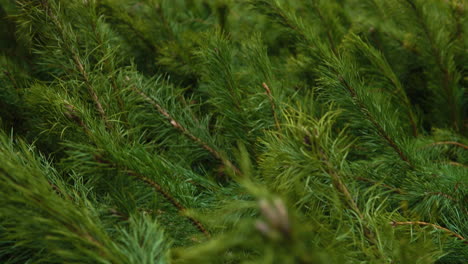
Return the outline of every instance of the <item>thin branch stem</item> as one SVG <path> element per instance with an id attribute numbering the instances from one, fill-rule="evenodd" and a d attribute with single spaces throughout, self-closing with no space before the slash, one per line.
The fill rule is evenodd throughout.
<path id="1" fill-rule="evenodd" d="M 66 117 L 73 121 L 81 127 L 86 135 L 91 138 L 92 134 L 91 130 L 88 127 L 84 122 L 81 117 L 79 117 L 75 107 L 72 105 L 67 103 L 63 106 L 65 107 L 67 111 L 64 114 Z"/>
<path id="2" fill-rule="evenodd" d="M 449 161 L 448 164 L 455 166 L 466 168 L 468 168 L 468 166 L 464 164 L 452 161 Z"/>
<path id="3" fill-rule="evenodd" d="M 393 221 L 388 224 L 391 224 L 392 226 L 409 225 L 414 225 L 431 226 L 437 229 L 442 230 L 456 237 L 461 240 L 466 244 L 468 244 L 468 241 L 462 236 L 446 228 L 435 224 L 419 221 L 407 221 L 403 222 Z"/>
<path id="4" fill-rule="evenodd" d="M 455 201 L 453 202 L 458 202 L 455 198 L 445 193 L 441 192 L 430 192 L 426 194 L 430 195 L 441 196 L 450 200 Z"/>
<path id="5" fill-rule="evenodd" d="M 175 207 L 182 213 L 186 212 L 187 210 L 184 206 L 180 204 L 177 200 L 162 188 L 161 186 L 151 179 L 143 175 L 142 175 L 130 170 L 126 170 L 125 172 L 130 175 L 135 177 L 149 185 L 153 188 L 158 192 Z M 186 216 L 197 229 L 205 235 L 205 236 L 210 237 L 210 234 L 203 225 L 203 224 L 194 218 L 190 216 Z"/>
<path id="6" fill-rule="evenodd" d="M 409 158 L 405 155 L 403 151 L 397 144 L 386 132 L 382 126 L 378 123 L 365 106 L 364 104 L 358 97 L 356 90 L 338 73 L 338 79 L 345 87 L 350 94 L 353 100 L 357 103 L 360 110 L 362 114 L 366 116 L 366 117 L 373 125 L 377 131 L 377 132 L 389 145 L 398 155 L 400 159 L 407 163 L 411 168 L 414 168 L 413 164 L 410 162 Z"/>
<path id="7" fill-rule="evenodd" d="M 352 196 L 349 190 L 345 184 L 342 180 L 341 177 L 332 164 L 329 160 L 327 156 L 324 151 L 320 150 L 319 149 L 319 153 L 321 157 L 322 162 L 326 165 L 326 170 L 332 179 L 332 183 L 336 190 L 342 194 L 345 200 L 348 205 L 358 216 L 364 223 L 363 227 L 364 231 L 364 234 L 369 241 L 371 243 L 377 246 L 378 242 L 375 237 L 374 233 L 365 223 L 365 218 Z M 381 253 L 376 253 L 379 254 Z"/>
<path id="8" fill-rule="evenodd" d="M 464 149 L 468 149 L 468 146 L 458 142 L 452 141 L 443 141 L 439 142 L 435 142 L 424 146 L 421 148 L 424 148 L 432 146 L 443 145 L 454 145 L 460 147 Z"/>
<path id="9" fill-rule="evenodd" d="M 77 55 L 74 55 L 74 61 L 82 77 L 87 88 L 89 94 L 94 103 L 96 108 L 108 129 L 112 127 L 111 126 L 108 120 L 108 118 L 97 95 L 94 88 L 91 84 L 88 75 L 83 66 Z"/>
<path id="10" fill-rule="evenodd" d="M 277 130 L 280 130 L 280 125 L 279 120 L 277 116 L 276 109 L 276 107 L 272 93 L 270 89 L 267 84 L 263 82 L 262 85 L 265 90 L 270 102 L 272 110 L 273 115 L 275 120 L 275 124 L 277 128 Z"/>
<path id="11" fill-rule="evenodd" d="M 144 182 L 152 187 L 164 197 L 168 201 L 181 212 L 185 212 L 186 208 L 179 203 L 171 194 L 166 191 L 158 184 L 154 181 L 147 177 L 136 172 L 126 169 L 122 170 L 129 175 L 134 177 Z M 64 114 L 75 122 L 82 128 L 84 131 L 91 139 L 92 133 L 90 130 L 82 120 L 76 114 L 75 108 L 71 105 L 68 104 L 64 106 L 69 110 Z M 204 227 L 201 223 L 192 217 L 186 216 L 192 223 L 198 229 L 208 237 L 210 237 L 209 233 Z M 119 166 L 110 162 L 99 156 L 94 156 L 95 161 L 101 164 L 105 164 L 115 168 L 115 169 L 119 169 Z"/>
<path id="12" fill-rule="evenodd" d="M 91 84 L 90 80 L 86 71 L 84 67 L 79 58 L 79 54 L 74 47 L 68 45 L 68 43 L 74 43 L 69 38 L 64 29 L 63 26 L 57 17 L 57 14 L 54 14 L 47 1 L 43 1 L 42 4 L 48 17 L 50 17 L 53 23 L 57 29 L 59 34 L 61 35 L 62 40 L 65 44 L 66 49 L 71 55 L 76 68 L 80 74 L 87 88 L 89 94 L 96 108 L 108 129 L 112 127 L 109 122 L 103 107 L 99 100 L 94 88 Z"/>
<path id="13" fill-rule="evenodd" d="M 168 112 L 168 111 L 142 91 L 135 87 L 131 88 L 142 97 L 146 101 L 152 105 L 156 110 L 168 120 L 171 126 L 178 130 L 184 135 L 212 154 L 215 158 L 219 160 L 236 174 L 241 175 L 240 171 L 231 161 L 227 159 L 219 152 L 210 146 L 205 142 L 201 139 L 192 134 L 192 133 L 173 118 Z"/>

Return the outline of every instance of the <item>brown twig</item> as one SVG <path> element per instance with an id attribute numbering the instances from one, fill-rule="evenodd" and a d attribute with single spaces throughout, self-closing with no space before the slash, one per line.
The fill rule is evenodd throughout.
<path id="1" fill-rule="evenodd" d="M 275 120 L 275 124 L 277 128 L 277 130 L 280 130 L 280 124 L 277 116 L 276 109 L 276 105 L 275 105 L 271 90 L 265 82 L 263 82 L 262 85 L 265 90 L 270 102 L 272 110 L 273 115 Z"/>
<path id="2" fill-rule="evenodd" d="M 455 166 L 466 168 L 468 168 L 468 166 L 464 164 L 452 161 L 449 161 L 448 164 Z"/>
<path id="3" fill-rule="evenodd" d="M 343 181 L 342 181 L 341 177 L 332 164 L 329 160 L 326 154 L 322 150 L 318 150 L 321 157 L 322 162 L 326 165 L 326 170 L 332 179 L 332 183 L 335 189 L 343 195 L 344 199 L 348 205 L 358 216 L 364 223 L 363 228 L 364 234 L 371 244 L 378 245 L 378 241 L 377 241 L 373 232 L 365 223 L 365 218 L 363 214 L 356 203 L 347 187 Z M 375 253 L 378 254 L 380 253 Z"/>
<path id="4" fill-rule="evenodd" d="M 420 148 L 426 148 L 431 146 L 444 145 L 454 145 L 460 147 L 464 149 L 468 149 L 468 146 L 458 142 L 452 141 L 442 141 L 440 142 L 436 142 L 426 145 Z"/>
<path id="5" fill-rule="evenodd" d="M 125 214 L 126 213 L 121 212 L 114 208 L 110 208 L 109 211 L 109 213 L 113 216 L 120 218 L 120 219 L 125 221 L 129 220 L 129 215 Z"/>
<path id="6" fill-rule="evenodd" d="M 446 228 L 435 224 L 419 221 L 407 221 L 403 222 L 393 221 L 389 223 L 395 227 L 395 226 L 404 225 L 414 225 L 431 226 L 437 229 L 442 230 L 456 237 L 461 240 L 466 244 L 468 244 L 468 241 L 462 236 Z"/>
<path id="7" fill-rule="evenodd" d="M 105 123 L 105 124 L 107 128 L 111 128 L 111 124 L 109 123 L 108 118 L 100 101 L 96 93 L 94 88 L 91 84 L 87 73 L 85 70 L 83 65 L 79 59 L 77 55 L 74 55 L 74 61 L 78 70 L 82 76 L 82 77 L 87 88 L 88 92 L 91 97 L 92 101 L 93 101 L 98 112 Z"/>
<path id="8" fill-rule="evenodd" d="M 398 155 L 400 159 L 407 163 L 412 169 L 414 166 L 409 159 L 398 145 L 388 134 L 382 126 L 378 123 L 365 106 L 358 96 L 356 91 L 339 73 L 335 71 L 337 75 L 339 82 L 344 85 L 346 89 L 349 93 L 353 100 L 358 106 L 361 112 L 367 119 L 367 120 L 371 122 L 377 131 L 377 132 L 388 144 Z"/>
<path id="9" fill-rule="evenodd" d="M 84 67 L 79 58 L 79 52 L 72 47 L 67 44 L 73 42 L 68 40 L 69 36 L 67 36 L 62 25 L 57 17 L 57 15 L 52 12 L 52 10 L 46 1 L 42 1 L 42 4 L 48 16 L 49 16 L 61 35 L 61 36 L 66 44 L 65 46 L 67 51 L 70 53 L 76 68 L 81 76 L 87 88 L 89 94 L 96 108 L 104 122 L 107 128 L 111 128 L 111 124 L 110 124 L 106 115 L 104 109 L 101 104 L 93 86 L 91 85 L 90 80 L 86 71 Z"/>
<path id="10" fill-rule="evenodd" d="M 215 158 L 219 160 L 224 164 L 236 174 L 241 175 L 240 171 L 231 161 L 227 159 L 220 153 L 210 146 L 205 142 L 201 139 L 192 134 L 183 126 L 178 122 L 170 115 L 166 109 L 165 109 L 159 104 L 154 100 L 147 95 L 142 91 L 135 87 L 133 87 L 133 90 L 154 107 L 159 113 L 165 117 L 174 128 L 178 130 L 184 135 L 193 141 L 212 154 Z"/>
<path id="11" fill-rule="evenodd" d="M 455 202 L 458 202 L 457 199 L 456 199 L 453 197 L 445 193 L 441 192 L 428 192 L 430 193 L 425 193 L 429 195 L 441 196 L 446 198 Z"/>
<path id="12" fill-rule="evenodd" d="M 149 185 L 159 193 L 176 208 L 182 213 L 186 212 L 187 210 L 179 201 L 168 192 L 164 190 L 161 186 L 153 180 L 143 175 L 131 170 L 127 169 L 122 169 L 126 173 L 131 176 Z M 189 219 L 192 224 L 200 231 L 208 237 L 210 237 L 210 233 L 206 229 L 201 222 L 190 216 L 184 216 Z M 107 164 L 117 169 L 120 169 L 117 165 L 103 159 L 99 155 L 94 158 L 100 163 Z"/>
<path id="13" fill-rule="evenodd" d="M 401 194 L 406 194 L 406 192 L 398 188 L 393 187 L 389 185 L 371 180 L 366 178 L 360 177 L 355 178 L 360 181 L 363 181 L 368 182 L 374 185 L 381 186 L 390 190 L 396 193 Z M 449 195 L 442 192 L 430 192 L 425 194 L 431 195 L 435 195 L 444 197 L 455 202 L 459 202 L 455 198 Z"/>
<path id="14" fill-rule="evenodd" d="M 73 121 L 77 124 L 82 128 L 86 135 L 91 136 L 91 134 L 92 134 L 90 130 L 81 118 L 79 117 L 75 107 L 72 105 L 68 103 L 65 103 L 64 106 L 65 107 L 67 111 L 64 114 L 65 116 Z"/>
<path id="15" fill-rule="evenodd" d="M 182 213 L 186 212 L 187 210 L 184 206 L 179 203 L 174 197 L 167 192 L 158 184 L 154 181 L 147 177 L 130 170 L 126 170 L 125 172 L 130 175 L 144 182 L 152 187 L 158 192 L 175 207 Z M 190 216 L 186 216 L 197 229 L 208 237 L 210 237 L 210 234 L 203 225 L 203 224 L 194 218 Z"/>
<path id="16" fill-rule="evenodd" d="M 182 213 L 186 212 L 187 209 L 174 197 L 170 193 L 166 191 L 157 183 L 153 180 L 141 174 L 129 169 L 125 168 L 121 168 L 116 164 L 104 159 L 101 156 L 97 155 L 94 158 L 98 163 L 105 164 L 113 168 L 120 170 L 137 179 L 149 185 L 159 193 L 177 209 Z M 193 225 L 208 237 L 210 237 L 210 234 L 199 221 L 189 216 L 185 216 L 190 220 Z"/>
<path id="17" fill-rule="evenodd" d="M 111 128 L 111 124 L 108 121 L 108 119 L 96 93 L 94 88 L 91 84 L 87 73 L 84 67 L 79 58 L 79 52 L 72 47 L 67 44 L 73 42 L 68 40 L 69 36 L 65 32 L 64 28 L 60 21 L 57 17 L 53 12 L 46 0 L 41 2 L 47 14 L 51 19 L 64 41 L 66 49 L 71 55 L 76 68 L 80 74 L 87 88 L 89 94 L 96 108 L 104 122 L 107 128 Z"/>
<path id="18" fill-rule="evenodd" d="M 340 193 L 342 193 L 347 203 L 355 213 L 357 213 L 360 219 L 364 220 L 364 217 L 362 213 L 356 203 L 352 197 L 352 196 L 346 185 L 345 185 L 341 179 L 341 178 L 337 172 L 330 167 L 327 170 L 328 174 L 331 176 L 333 185 Z M 332 164 L 327 165 L 328 166 Z"/>
<path id="19" fill-rule="evenodd" d="M 129 175 L 134 177 L 144 182 L 154 188 L 158 192 L 175 207 L 181 212 L 185 212 L 186 208 L 181 205 L 174 197 L 167 192 L 158 184 L 154 181 L 147 177 L 130 170 L 126 169 L 124 171 Z M 75 107 L 67 103 L 65 106 L 67 109 L 69 111 L 64 114 L 71 119 L 83 128 L 84 132 L 90 137 L 92 136 L 92 132 L 90 130 L 86 125 L 76 113 Z M 208 237 L 210 237 L 209 232 L 205 229 L 201 223 L 192 217 L 188 216 L 186 217 L 203 233 Z M 105 164 L 109 166 L 114 168 L 119 169 L 118 165 L 114 164 L 98 155 L 94 156 L 94 160 L 101 164 Z"/>

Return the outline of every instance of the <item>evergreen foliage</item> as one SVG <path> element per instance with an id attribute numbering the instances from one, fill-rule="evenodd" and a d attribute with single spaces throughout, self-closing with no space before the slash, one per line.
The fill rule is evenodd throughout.
<path id="1" fill-rule="evenodd" d="M 468 263 L 468 116 L 467 87 L 468 43 L 467 2 L 461 0 L 49 0 L 0 0 L 0 263 L 409 263 Z"/>

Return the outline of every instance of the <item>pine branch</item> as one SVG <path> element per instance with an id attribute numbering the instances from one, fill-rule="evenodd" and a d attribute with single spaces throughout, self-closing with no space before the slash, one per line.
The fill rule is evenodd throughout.
<path id="1" fill-rule="evenodd" d="M 402 161 L 406 162 L 412 169 L 415 166 L 410 162 L 409 158 L 405 155 L 403 151 L 398 145 L 388 134 L 383 128 L 375 119 L 365 106 L 363 102 L 358 98 L 356 90 L 337 72 L 335 71 L 340 82 L 347 90 L 352 98 L 357 104 L 361 112 L 373 125 L 376 129 L 378 133 L 388 144 L 398 155 Z"/>
<path id="2" fill-rule="evenodd" d="M 436 44 L 436 40 L 434 35 L 431 31 L 427 24 L 424 20 L 424 16 L 422 8 L 412 0 L 404 0 L 412 9 L 428 41 L 432 54 L 435 58 L 436 64 L 440 71 L 443 75 L 442 86 L 443 90 L 448 98 L 447 103 L 450 110 L 450 116 L 452 123 L 453 127 L 459 132 L 462 128 L 459 123 L 460 121 L 459 111 L 453 91 L 450 86 L 450 82 L 452 82 L 454 77 L 447 67 L 443 64 L 443 55 L 442 51 L 438 48 Z"/>
<path id="3" fill-rule="evenodd" d="M 463 241 L 463 243 L 468 244 L 468 241 L 462 236 L 448 229 L 435 224 L 419 221 L 409 221 L 403 222 L 393 221 L 389 223 L 389 224 L 395 227 L 395 226 L 404 225 L 414 225 L 431 226 L 437 229 L 442 230 L 454 236 Z"/>
<path id="4" fill-rule="evenodd" d="M 406 108 L 407 114 L 412 128 L 413 136 L 417 137 L 418 132 L 416 116 L 413 110 L 413 107 L 409 98 L 402 84 L 399 80 L 392 68 L 387 61 L 384 55 L 364 41 L 358 36 L 354 34 L 346 38 L 357 47 L 357 49 L 361 51 L 362 55 L 368 57 L 370 61 L 381 73 L 390 83 L 394 87 L 395 91 L 392 91 L 392 95 L 395 94 L 399 95 L 398 99 L 403 102 L 403 104 Z"/>
<path id="5" fill-rule="evenodd" d="M 0 132 L 0 262 L 16 263 L 258 263 L 273 260 L 278 263 L 309 263 L 322 260 L 329 263 L 402 262 L 434 263 L 462 262 L 466 256 L 466 185 L 464 177 L 466 141 L 463 133 L 465 80 L 462 72 L 466 58 L 463 52 L 465 11 L 461 0 L 347 0 L 327 1 L 245 0 L 247 7 L 234 1 L 84 0 L 19 0 L 0 3 L 0 58 L 0 93 L 0 128 L 16 131 L 13 137 Z M 219 169 L 233 177 L 233 181 L 212 180 Z M 152 76 L 166 76 L 165 84 L 154 85 Z M 13 141 L 18 136 L 27 138 L 33 145 Z M 375 48 L 364 39 L 374 37 Z M 161 214 L 160 206 L 167 207 L 170 213 Z M 409 234 L 417 225 L 420 235 Z M 159 227 L 160 221 L 173 224 Z M 428 223 L 411 218 L 416 215 Z"/>
<path id="6" fill-rule="evenodd" d="M 92 205 L 82 197 L 74 196 L 83 200 L 62 199 L 51 186 L 49 179 L 56 176 L 54 171 L 47 169 L 44 165 L 46 161 L 36 157 L 30 146 L 26 146 L 23 142 L 14 142 L 0 130 L 0 177 L 0 224 L 2 228 L 0 235 L 0 241 L 14 241 L 14 245 L 19 250 L 32 252 L 30 261 L 39 262 L 46 262 L 52 258 L 64 262 L 95 263 L 125 263 L 122 258 L 123 256 L 108 235 L 94 213 Z M 5 244 L 1 243 L 0 255 L 4 261 Z M 76 185 L 75 194 L 81 191 Z M 79 205 L 86 203 L 86 207 Z"/>
<path id="7" fill-rule="evenodd" d="M 146 183 L 152 187 L 164 197 L 175 207 L 182 213 L 186 212 L 188 210 L 183 206 L 172 196 L 167 192 L 158 184 L 154 181 L 149 178 L 130 170 L 125 170 L 126 173 L 137 178 Z M 211 235 L 203 225 L 203 224 L 194 218 L 190 216 L 186 216 L 196 228 L 206 236 L 209 238 Z"/>
<path id="8" fill-rule="evenodd" d="M 275 124 L 278 131 L 281 129 L 280 125 L 276 112 L 276 106 L 273 98 L 272 95 L 271 91 L 267 84 L 263 82 L 262 85 L 265 90 L 270 102 L 272 110 L 273 115 L 275 120 Z"/>
<path id="9" fill-rule="evenodd" d="M 113 168 L 115 168 L 149 185 L 159 193 L 169 202 L 183 214 L 188 210 L 174 197 L 168 192 L 163 189 L 162 186 L 157 183 L 153 180 L 141 174 L 127 168 L 120 168 L 120 166 L 109 161 L 100 156 L 97 155 L 94 157 L 97 162 L 101 164 L 105 164 Z M 201 232 L 206 236 L 210 238 L 210 234 L 201 222 L 190 216 L 184 216 L 189 219 L 192 224 Z"/>
<path id="10" fill-rule="evenodd" d="M 454 145 L 460 147 L 464 149 L 468 149 L 468 146 L 458 142 L 452 141 L 443 141 L 439 142 L 435 142 L 424 146 L 421 148 L 426 148 L 428 147 L 442 145 Z"/>
<path id="11" fill-rule="evenodd" d="M 449 161 L 448 164 L 455 166 L 466 168 L 468 168 L 468 166 L 464 164 L 452 161 Z"/>
<path id="12" fill-rule="evenodd" d="M 144 182 L 152 187 L 164 197 L 168 201 L 182 213 L 186 211 L 186 208 L 179 203 L 171 194 L 166 191 L 158 184 L 154 181 L 149 178 L 134 171 L 127 169 L 120 169 L 129 175 L 134 177 Z M 78 124 L 84 130 L 86 134 L 90 137 L 92 136 L 92 132 L 84 122 L 77 115 L 75 109 L 72 105 L 67 104 L 66 107 L 69 112 L 65 112 L 65 115 Z M 203 233 L 208 237 L 210 237 L 209 233 L 200 222 L 192 217 L 188 216 L 186 217 Z M 118 169 L 119 166 L 99 156 L 95 156 L 94 158 L 97 162 L 101 164 L 105 164 Z"/>
<path id="13" fill-rule="evenodd" d="M 105 124 L 108 129 L 112 128 L 110 122 L 109 124 L 108 118 L 103 108 L 95 91 L 95 90 L 91 84 L 87 74 L 82 64 L 76 54 L 73 58 L 76 65 L 82 77 L 87 88 L 88 92 L 92 99 L 94 103 L 96 108 Z"/>
<path id="14" fill-rule="evenodd" d="M 91 138 L 92 134 L 91 130 L 89 128 L 84 122 L 82 118 L 78 116 L 78 112 L 76 111 L 76 107 L 68 103 L 66 103 L 65 102 L 64 107 L 66 110 L 64 113 L 64 115 L 72 121 L 76 123 L 79 127 L 81 127 L 86 135 Z"/>
<path id="15" fill-rule="evenodd" d="M 362 213 L 353 198 L 351 194 L 346 186 L 342 181 L 340 175 L 334 170 L 332 165 L 329 162 L 323 155 L 322 161 L 324 161 L 327 166 L 327 173 L 331 176 L 334 187 L 344 196 L 345 200 L 348 205 L 354 212 L 358 214 L 359 218 L 364 221 L 364 217 Z"/>
<path id="16" fill-rule="evenodd" d="M 333 185 L 338 192 L 342 194 L 345 200 L 348 205 L 358 216 L 360 220 L 364 222 L 364 234 L 369 241 L 371 243 L 375 246 L 378 246 L 378 241 L 376 240 L 374 232 L 367 226 L 365 217 L 354 200 L 349 190 L 345 184 L 342 180 L 341 177 L 332 164 L 323 150 L 319 149 L 318 151 L 321 156 L 321 161 L 326 165 L 326 169 L 327 173 L 331 176 Z M 381 254 L 376 252 L 374 253 Z"/>
<path id="17" fill-rule="evenodd" d="M 53 13 L 53 10 L 48 1 L 41 1 L 41 4 L 44 10 L 47 15 L 51 20 L 58 31 L 66 49 L 70 53 L 73 60 L 74 64 L 87 88 L 88 93 L 92 100 L 95 105 L 96 109 L 100 115 L 106 126 L 109 130 L 111 128 L 111 124 L 109 123 L 108 118 L 100 101 L 94 87 L 92 86 L 89 78 L 85 68 L 79 58 L 79 53 L 76 49 L 76 47 L 70 46 L 73 42 L 67 34 L 64 27 L 59 19 L 58 15 Z"/>
<path id="18" fill-rule="evenodd" d="M 426 194 L 431 195 L 441 196 L 450 200 L 455 201 L 453 202 L 458 202 L 455 198 L 449 195 L 442 192 L 431 192 Z"/>
<path id="19" fill-rule="evenodd" d="M 168 111 L 142 91 L 135 87 L 131 89 L 138 94 L 146 101 L 154 107 L 160 114 L 164 116 L 175 129 L 179 130 L 182 134 L 190 139 L 199 145 L 213 155 L 217 159 L 220 161 L 236 174 L 241 176 L 241 171 L 229 160 L 225 158 L 222 154 L 217 151 L 201 139 L 192 134 L 192 133 L 173 118 L 168 112 Z"/>
<path id="20" fill-rule="evenodd" d="M 360 177 L 355 178 L 360 181 L 368 182 L 372 184 L 373 185 L 380 186 L 392 191 L 393 192 L 402 195 L 408 194 L 407 192 L 402 190 L 403 189 L 393 187 L 389 185 L 371 180 L 366 178 Z M 457 202 L 459 201 L 452 196 L 442 192 L 431 192 L 429 193 L 425 193 L 428 195 L 434 195 L 441 196 L 455 202 Z"/>

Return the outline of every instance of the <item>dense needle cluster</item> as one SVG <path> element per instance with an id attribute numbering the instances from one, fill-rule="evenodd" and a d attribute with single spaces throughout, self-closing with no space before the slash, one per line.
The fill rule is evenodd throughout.
<path id="1" fill-rule="evenodd" d="M 162 263 L 324 263 L 468 263 L 468 147 L 467 6 L 463 0 L 15 0 L 0 0 L 0 263 L 132 263 L 139 264 Z"/>

